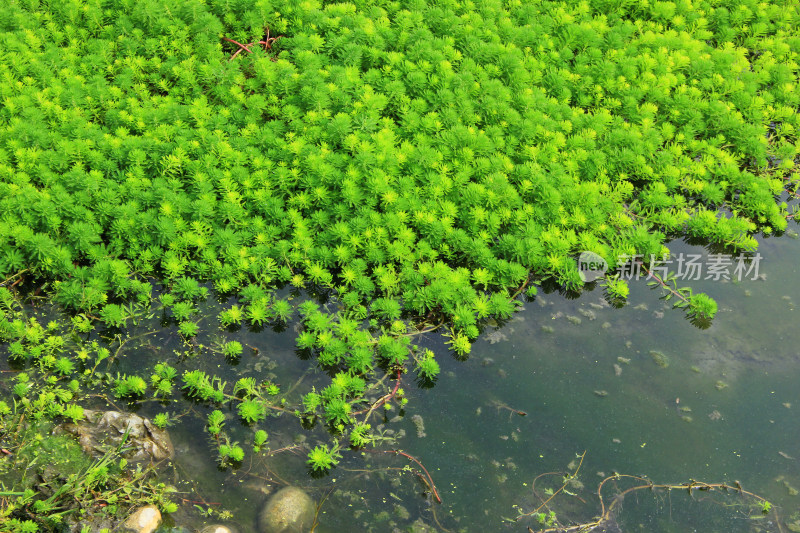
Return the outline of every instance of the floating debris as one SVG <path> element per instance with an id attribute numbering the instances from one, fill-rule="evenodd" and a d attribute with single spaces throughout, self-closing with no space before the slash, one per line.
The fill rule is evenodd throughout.
<path id="1" fill-rule="evenodd" d="M 728 387 L 728 384 L 720 380 L 718 380 L 715 384 L 715 388 L 718 390 L 722 390 Z"/>
<path id="2" fill-rule="evenodd" d="M 553 320 L 555 320 L 560 318 L 564 316 L 564 313 L 560 311 L 551 316 Z"/>
<path id="3" fill-rule="evenodd" d="M 619 364 L 615 364 L 613 365 L 615 376 L 619 377 L 622 373 L 622 369 L 620 365 Z"/>
<path id="4" fill-rule="evenodd" d="M 509 340 L 506 334 L 499 330 L 495 330 L 485 335 L 485 339 L 491 344 L 494 344 Z"/>
<path id="5" fill-rule="evenodd" d="M 593 311 L 581 308 L 577 310 L 580 314 L 586 318 L 591 321 L 596 319 L 596 315 Z"/>
<path id="6" fill-rule="evenodd" d="M 709 419 L 713 421 L 722 420 L 723 418 L 721 414 L 718 410 L 715 410 L 708 414 Z"/>
<path id="7" fill-rule="evenodd" d="M 789 496 L 797 496 L 800 492 L 795 488 L 787 481 L 783 475 L 782 475 L 775 479 L 776 482 L 781 483 L 787 489 Z"/>
<path id="8" fill-rule="evenodd" d="M 651 350 L 650 355 L 654 363 L 658 366 L 662 368 L 667 368 L 669 365 L 669 360 L 667 356 L 661 352 L 656 350 Z"/>
<path id="9" fill-rule="evenodd" d="M 626 349 L 627 348 L 631 348 L 633 343 L 629 340 L 625 342 Z"/>
<path id="10" fill-rule="evenodd" d="M 693 365 L 693 366 L 690 367 L 691 370 L 696 373 L 701 373 L 701 371 L 699 367 Z"/>
<path id="11" fill-rule="evenodd" d="M 582 319 L 578 317 L 573 315 L 569 315 L 566 317 L 569 322 L 575 325 L 578 325 L 582 323 Z"/>
<path id="12" fill-rule="evenodd" d="M 598 303 L 596 303 L 592 302 L 588 304 L 590 307 L 596 310 L 604 309 L 606 307 Z"/>
<path id="13" fill-rule="evenodd" d="M 554 333 L 554 328 L 550 326 L 544 325 L 541 328 L 542 331 L 546 333 L 550 333 L 550 334 Z"/>
<path id="14" fill-rule="evenodd" d="M 630 358 L 627 358 L 619 356 L 618 355 L 617 360 L 618 362 L 624 364 L 629 364 L 631 360 Z"/>
<path id="15" fill-rule="evenodd" d="M 621 444 L 622 441 L 618 438 L 613 438 L 612 441 L 612 443 L 617 444 Z"/>
<path id="16" fill-rule="evenodd" d="M 498 410 L 498 411 L 502 409 L 508 411 L 513 414 L 516 414 L 520 416 L 527 416 L 527 412 L 517 409 L 513 408 L 506 404 L 498 400 L 490 400 L 490 404 Z"/>
<path id="17" fill-rule="evenodd" d="M 414 414 L 416 415 L 412 415 L 411 420 L 414 425 L 416 429 L 417 437 L 422 438 L 426 437 L 424 422 L 423 418 L 418 414 Z"/>
<path id="18" fill-rule="evenodd" d="M 593 391 L 596 396 L 601 397 L 606 397 L 608 394 L 609 393 L 605 390 L 597 390 Z"/>
<path id="19" fill-rule="evenodd" d="M 679 407 L 679 411 L 682 412 L 687 413 L 692 411 L 692 409 L 690 407 L 686 406 L 681 406 L 683 407 Z"/>
<path id="20" fill-rule="evenodd" d="M 574 477 L 572 477 L 567 482 L 571 489 L 578 491 L 584 489 L 584 484 L 578 479 Z"/>
<path id="21" fill-rule="evenodd" d="M 656 319 L 662 319 L 664 316 L 664 312 L 660 311 L 654 311 L 654 313 L 653 314 Z"/>
<path id="22" fill-rule="evenodd" d="M 685 415 L 681 417 L 682 420 L 688 423 L 689 423 L 693 422 L 693 418 L 691 416 Z"/>
<path id="23" fill-rule="evenodd" d="M 786 402 L 782 404 L 784 407 L 788 409 L 791 408 L 792 404 L 790 402 Z"/>
<path id="24" fill-rule="evenodd" d="M 394 514 L 401 520 L 408 520 L 411 516 L 409 511 L 403 506 L 398 504 L 394 504 Z"/>
<path id="25" fill-rule="evenodd" d="M 601 325 L 602 329 L 608 329 L 612 326 L 610 322 L 606 321 Z"/>
<path id="26" fill-rule="evenodd" d="M 795 522 L 789 523 L 786 524 L 788 530 L 794 533 L 800 533 L 800 520 L 796 520 Z"/>
<path id="27" fill-rule="evenodd" d="M 794 457 L 793 457 L 786 453 L 782 451 L 778 451 L 778 454 L 782 457 L 789 460 L 794 460 Z"/>
<path id="28" fill-rule="evenodd" d="M 635 310 L 640 311 L 646 311 L 648 310 L 648 306 L 644 303 L 642 303 L 632 308 Z"/>

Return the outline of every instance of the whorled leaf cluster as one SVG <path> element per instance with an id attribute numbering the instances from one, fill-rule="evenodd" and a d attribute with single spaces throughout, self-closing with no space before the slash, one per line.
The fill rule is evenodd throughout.
<path id="1" fill-rule="evenodd" d="M 212 289 L 241 299 L 218 316 L 223 328 L 289 321 L 297 307 L 273 291 L 284 284 L 335 297 L 335 313 L 304 303 L 297 342 L 342 382 L 374 377 L 375 368 L 402 372 L 413 359 L 422 378 L 434 378 L 440 369 L 430 353 L 419 354 L 409 341 L 410 321 L 419 328 L 445 327 L 453 351 L 466 356 L 484 318 L 511 316 L 517 294 L 546 278 L 572 290 L 582 287 L 574 256 L 593 250 L 615 267 L 619 255 L 666 256 L 668 238 L 687 235 L 741 250 L 755 249 L 755 231 L 783 231 L 788 213 L 778 197 L 796 176 L 800 7 L 790 2 L 722 1 L 374 1 L 336 3 L 254 0 L 75 0 L 47 3 L 17 0 L 0 6 L 0 279 L 21 275 L 47 282 L 56 302 L 124 329 L 138 303 L 149 303 L 154 281 L 167 288 L 160 297 L 187 339 L 198 335 L 197 306 Z M 334 381 L 305 410 L 340 431 L 353 422 L 365 385 Z M 115 384 L 119 397 L 152 386 L 169 395 L 173 382 L 122 377 Z M 255 399 L 239 404 L 246 421 L 264 418 L 264 406 Z M 628 288 L 619 279 L 608 284 L 610 296 L 625 296 Z M 227 343 L 222 351 L 236 359 L 243 347 Z M 223 393 L 209 380 L 209 400 Z M 256 43 L 273 36 L 269 50 Z"/>

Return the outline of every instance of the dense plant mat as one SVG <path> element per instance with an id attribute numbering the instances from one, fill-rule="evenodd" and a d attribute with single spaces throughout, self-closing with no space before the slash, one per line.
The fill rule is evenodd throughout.
<path id="1" fill-rule="evenodd" d="M 793 215 L 782 200 L 797 187 L 800 9 L 794 1 L 594 2 L 484 1 L 318 3 L 314 1 L 12 0 L 0 6 L 0 277 L 6 288 L 37 288 L 75 316 L 68 324 L 47 324 L 25 314 L 17 296 L 4 288 L 0 334 L 10 356 L 31 368 L 14 388 L 16 400 L 49 391 L 41 417 L 78 416 L 75 392 L 103 385 L 116 398 L 168 397 L 178 389 L 209 406 L 208 432 L 218 440 L 222 462 L 242 460 L 243 449 L 225 438 L 219 405 L 236 401 L 240 418 L 253 426 L 256 451 L 267 441 L 257 424 L 269 413 L 287 412 L 326 423 L 335 439 L 310 453 L 311 469 L 325 470 L 335 465 L 343 447 L 373 444 L 368 420 L 376 409 L 404 400 L 399 378 L 413 366 L 422 380 L 434 380 L 440 369 L 433 353 L 411 344 L 415 332 L 440 329 L 457 355 L 466 357 L 485 320 L 510 317 L 522 292 L 532 295 L 544 279 L 573 291 L 583 287 L 574 257 L 583 250 L 600 254 L 613 270 L 621 256 L 641 254 L 647 262 L 668 256 L 667 240 L 685 235 L 743 252 L 756 250 L 755 233 L 782 232 Z M 198 308 L 210 291 L 239 299 L 218 314 L 221 328 L 287 323 L 300 311 L 298 346 L 333 377 L 324 390 L 307 391 L 300 405 L 290 405 L 275 384 L 243 380 L 229 385 L 198 369 L 179 374 L 168 360 L 140 375 L 85 381 L 86 369 L 107 348 L 65 349 L 64 338 L 80 347 L 98 324 L 124 330 L 138 314 L 164 309 L 192 350 L 203 352 Z M 713 316 L 717 304 L 699 293 L 683 300 L 692 315 Z M 605 280 L 608 297 L 625 298 L 628 289 L 623 279 Z M 311 298 L 297 305 L 285 286 L 335 303 L 323 308 Z M 214 348 L 232 360 L 242 355 L 242 344 L 232 340 Z M 384 388 L 387 394 L 370 404 L 365 397 Z"/>

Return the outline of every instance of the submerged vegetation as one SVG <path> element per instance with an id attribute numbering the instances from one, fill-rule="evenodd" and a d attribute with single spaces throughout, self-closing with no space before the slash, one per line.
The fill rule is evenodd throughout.
<path id="1" fill-rule="evenodd" d="M 669 257 L 668 239 L 687 236 L 746 253 L 756 250 L 755 233 L 783 232 L 792 217 L 780 195 L 797 189 L 798 69 L 800 8 L 792 2 L 668 2 L 374 1 L 335 3 L 255 0 L 12 2 L 0 6 L 0 203 L 0 340 L 16 369 L 0 416 L 39 420 L 78 419 L 90 394 L 136 403 L 150 396 L 165 402 L 181 393 L 207 407 L 206 429 L 225 467 L 269 447 L 266 417 L 289 415 L 328 427 L 333 442 L 311 448 L 307 466 L 318 474 L 336 466 L 344 449 L 376 445 L 370 420 L 375 413 L 406 403 L 404 374 L 414 371 L 422 384 L 435 382 L 440 369 L 434 353 L 413 343 L 420 332 L 441 331 L 455 356 L 466 357 L 487 320 L 511 318 L 522 295 L 533 297 L 542 283 L 578 292 L 583 286 L 574 258 L 582 251 L 595 252 L 616 269 L 620 257 L 641 256 L 647 264 Z M 331 377 L 325 385 L 293 399 L 280 384 L 245 376 L 233 383 L 200 369 L 178 370 L 177 361 L 216 355 L 235 365 L 247 348 L 224 334 L 237 328 L 282 327 L 297 322 L 297 349 Z M 128 327 L 157 312 L 183 338 L 185 350 L 138 372 L 113 372 Z M 712 319 L 717 307 L 708 295 L 670 288 L 691 316 Z M 20 302 L 44 294 L 68 313 L 50 320 L 32 315 Z M 226 430 L 225 404 L 253 431 L 251 442 L 236 442 Z M 227 302 L 213 324 L 200 315 L 201 304 L 212 295 Z M 603 282 L 609 301 L 625 300 L 626 281 L 610 276 Z M 30 518 L 45 526 L 58 516 L 26 503 Z M 159 427 L 176 423 L 164 412 L 153 420 Z M 205 343 L 210 331 L 220 340 Z"/>

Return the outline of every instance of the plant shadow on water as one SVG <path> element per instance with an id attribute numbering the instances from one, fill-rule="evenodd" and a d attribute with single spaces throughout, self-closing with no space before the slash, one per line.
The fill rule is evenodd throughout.
<path id="1" fill-rule="evenodd" d="M 172 475 L 184 502 L 205 509 L 228 509 L 242 531 L 254 530 L 258 511 L 268 495 L 284 485 L 301 485 L 319 504 L 317 532 L 359 529 L 372 531 L 441 529 L 450 531 L 539 530 L 547 527 L 526 515 L 534 510 L 554 511 L 562 525 L 589 522 L 600 512 L 596 486 L 615 473 L 643 476 L 655 483 L 707 482 L 742 487 L 774 503 L 783 522 L 794 527 L 800 472 L 800 428 L 793 411 L 800 408 L 798 367 L 791 318 L 800 290 L 780 281 L 791 278 L 800 253 L 792 239 L 763 241 L 762 279 L 737 282 L 693 281 L 692 287 L 714 295 L 721 310 L 709 329 L 696 329 L 642 282 L 631 282 L 630 304 L 613 310 L 595 289 L 574 300 L 553 293 L 540 295 L 509 321 L 487 328 L 468 360 L 441 357 L 442 373 L 433 389 L 413 385 L 409 376 L 403 384 L 410 408 L 375 414 L 371 420 L 378 434 L 395 439 L 392 445 L 425 463 L 443 501 L 436 504 L 428 483 L 417 465 L 397 455 L 349 452 L 328 476 L 309 476 L 305 456 L 317 442 L 327 442 L 324 428 L 303 429 L 295 417 L 270 417 L 252 427 L 238 421 L 233 408 L 225 414 L 231 440 L 250 446 L 254 429 L 265 429 L 270 435 L 269 448 L 226 467 L 219 466 L 216 443 L 203 424 L 209 408 L 186 397 L 178 404 L 142 403 L 136 408 L 151 417 L 164 412 L 183 419 L 171 429 L 177 452 Z M 180 336 L 169 334 L 170 329 L 159 329 L 136 347 L 127 347 L 118 369 L 172 360 L 179 372 L 200 368 L 232 382 L 247 375 L 279 383 L 292 402 L 320 381 L 296 352 L 291 332 L 239 329 L 194 340 L 198 345 L 237 341 L 245 348 L 235 359 L 205 354 L 174 363 L 175 353 L 186 349 Z M 775 531 L 774 514 L 764 515 L 733 491 L 720 490 L 697 494 L 679 490 L 641 491 L 625 496 L 601 531 Z M 631 485 L 613 480 L 604 487 L 605 504 Z M 419 345 L 444 353 L 444 343 L 432 336 L 418 339 Z M 574 471 L 577 454 L 586 451 L 579 474 L 564 485 L 564 475 Z M 697 250 L 676 242 L 674 252 Z M 201 315 L 213 316 L 217 311 L 212 304 Z M 157 325 L 142 323 L 144 331 Z"/>

